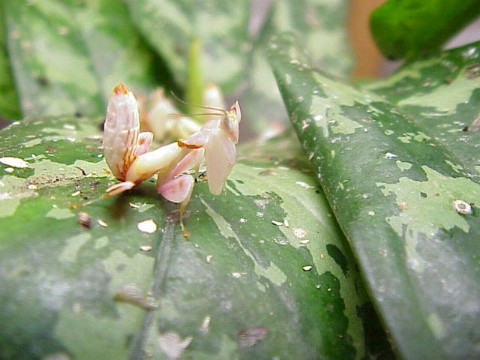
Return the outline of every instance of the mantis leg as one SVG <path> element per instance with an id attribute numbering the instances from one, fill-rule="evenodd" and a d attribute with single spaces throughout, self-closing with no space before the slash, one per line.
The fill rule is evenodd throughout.
<path id="1" fill-rule="evenodd" d="M 186 154 L 170 172 L 167 176 L 163 176 L 159 175 L 157 182 L 157 190 L 166 200 L 176 203 L 180 203 L 180 210 L 183 212 L 192 194 L 193 188 L 195 181 L 192 175 L 183 174 L 187 171 L 199 166 L 202 161 L 204 153 L 204 149 L 195 149 Z"/>
<path id="2" fill-rule="evenodd" d="M 136 186 L 137 185 L 133 182 L 129 181 L 125 181 L 111 186 L 106 190 L 105 197 L 108 197 L 117 195 L 125 191 L 130 190 Z"/>
<path id="3" fill-rule="evenodd" d="M 150 132 L 143 132 L 139 134 L 137 143 L 137 147 L 135 155 L 138 156 L 147 153 L 148 150 L 153 140 L 153 134 Z"/>
<path id="4" fill-rule="evenodd" d="M 188 238 L 190 235 L 188 231 L 185 227 L 183 221 L 183 215 L 185 211 L 187 205 L 191 197 L 193 190 L 195 180 L 192 175 L 183 174 L 157 187 L 158 192 L 165 198 L 170 201 L 176 203 L 180 203 L 179 212 L 180 220 L 180 224 L 182 232 L 185 238 Z"/>
<path id="5" fill-rule="evenodd" d="M 166 177 L 162 177 L 159 173 L 159 177 L 157 181 L 157 191 L 166 199 L 175 203 L 180 203 L 179 211 L 180 217 L 180 225 L 184 236 L 189 238 L 189 234 L 183 223 L 183 214 L 190 199 L 192 194 L 195 181 L 192 175 L 186 174 L 184 173 L 193 168 L 198 168 L 203 159 L 204 153 L 204 149 L 196 149 L 191 151 L 174 167 Z"/>

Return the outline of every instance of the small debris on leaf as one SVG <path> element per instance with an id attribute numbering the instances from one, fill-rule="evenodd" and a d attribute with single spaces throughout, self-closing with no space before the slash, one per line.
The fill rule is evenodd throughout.
<path id="1" fill-rule="evenodd" d="M 258 175 L 263 176 L 277 175 L 273 170 L 269 168 L 270 169 L 263 170 L 258 173 Z"/>
<path id="2" fill-rule="evenodd" d="M 207 255 L 206 257 L 206 261 L 209 265 L 211 263 L 213 256 L 214 255 Z"/>
<path id="3" fill-rule="evenodd" d="M 208 333 L 209 329 L 209 327 L 211 320 L 211 316 L 207 315 L 203 320 L 199 330 L 200 332 L 200 333 L 204 334 Z"/>
<path id="4" fill-rule="evenodd" d="M 115 300 L 120 301 L 127 302 L 140 307 L 146 310 L 154 310 L 159 308 L 159 303 L 153 297 L 149 296 L 141 289 L 135 285 L 129 284 L 124 286 L 116 292 L 115 296 Z"/>
<path id="5" fill-rule="evenodd" d="M 457 213 L 465 215 L 470 215 L 473 213 L 472 206 L 468 203 L 462 200 L 456 200 L 453 202 L 453 206 Z"/>
<path id="6" fill-rule="evenodd" d="M 305 237 L 307 233 L 304 229 L 299 228 L 295 228 L 293 231 L 293 235 L 298 238 L 301 239 L 305 238 Z"/>
<path id="7" fill-rule="evenodd" d="M 273 220 L 272 219 L 272 224 L 278 226 L 283 226 L 284 224 L 284 223 L 279 221 Z"/>
<path id="8" fill-rule="evenodd" d="M 462 130 L 466 132 L 475 132 L 479 130 L 480 128 L 480 112 L 469 126 L 465 126 Z"/>
<path id="9" fill-rule="evenodd" d="M 22 159 L 13 157 L 3 157 L 1 158 L 0 159 L 0 163 L 15 168 L 25 168 L 29 167 L 29 164 Z"/>
<path id="10" fill-rule="evenodd" d="M 297 180 L 296 184 L 306 189 L 312 189 L 315 187 L 313 186 L 312 186 L 304 182 L 298 181 Z"/>
<path id="11" fill-rule="evenodd" d="M 168 358 L 173 360 L 178 359 L 189 345 L 193 339 L 192 337 L 187 337 L 183 339 L 175 332 L 168 332 L 158 336 L 158 344 L 161 350 L 166 354 Z"/>
<path id="12" fill-rule="evenodd" d="M 241 330 L 238 333 L 239 344 L 240 348 L 248 348 L 253 346 L 264 338 L 267 333 L 267 328 L 263 326 L 254 326 L 249 328 Z"/>
<path id="13" fill-rule="evenodd" d="M 79 212 L 78 215 L 79 224 L 86 228 L 90 228 L 91 226 L 91 218 L 89 214 L 85 212 Z"/>
<path id="14" fill-rule="evenodd" d="M 305 265 L 307 266 L 303 266 L 302 269 L 305 271 L 309 271 L 314 267 L 311 265 Z"/>
<path id="15" fill-rule="evenodd" d="M 232 272 L 232 276 L 237 279 L 241 277 L 243 275 L 247 273 L 236 272 Z"/>
<path id="16" fill-rule="evenodd" d="M 150 234 L 154 233 L 157 229 L 157 224 L 151 219 L 147 220 L 146 220 L 137 224 L 137 227 L 139 231 Z"/>
<path id="17" fill-rule="evenodd" d="M 399 203 L 399 208 L 402 210 L 408 210 L 409 208 L 407 203 L 406 202 L 403 202 Z"/>
<path id="18" fill-rule="evenodd" d="M 103 227 L 107 227 L 108 225 L 106 222 L 101 219 L 98 219 L 97 221 L 99 225 Z"/>
<path id="19" fill-rule="evenodd" d="M 147 252 L 152 250 L 152 246 L 150 245 L 141 245 L 140 248 L 141 251 Z"/>

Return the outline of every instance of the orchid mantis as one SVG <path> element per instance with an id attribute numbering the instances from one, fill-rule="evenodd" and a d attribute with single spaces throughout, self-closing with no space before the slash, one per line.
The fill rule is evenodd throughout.
<path id="1" fill-rule="evenodd" d="M 202 162 L 206 159 L 206 171 L 210 193 L 217 195 L 222 192 L 227 178 L 235 163 L 236 153 L 236 146 L 239 135 L 239 123 L 241 119 L 241 110 L 237 101 L 228 111 L 219 108 L 204 106 L 209 112 L 210 120 L 195 132 L 185 139 L 163 146 L 153 151 L 148 151 L 153 139 L 153 134 L 149 132 L 140 132 L 140 125 L 138 107 L 135 97 L 122 83 L 115 87 L 109 101 L 104 129 L 103 145 L 106 162 L 115 177 L 122 182 L 111 186 L 106 190 L 107 196 L 113 196 L 133 188 L 156 174 L 157 178 L 157 190 L 163 197 L 172 202 L 180 204 L 180 215 L 182 215 L 191 197 L 194 184 L 194 178 L 188 171 L 193 170 L 198 171 Z M 181 220 L 182 231 L 187 233 Z"/>

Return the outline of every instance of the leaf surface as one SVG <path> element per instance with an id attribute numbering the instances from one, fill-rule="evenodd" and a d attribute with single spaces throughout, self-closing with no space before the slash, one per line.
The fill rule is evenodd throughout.
<path id="1" fill-rule="evenodd" d="M 152 58 L 130 22 L 127 11 L 123 4 L 117 1 L 105 0 L 97 1 L 89 0 L 80 2 L 72 0 L 60 2 L 51 0 L 30 2 L 22 0 L 6 2 L 3 6 L 6 30 L 8 54 L 23 116 L 90 114 L 99 114 L 104 112 L 107 98 L 115 85 L 122 81 L 139 91 L 151 88 L 154 82 L 154 73 L 152 67 Z"/>
<path id="2" fill-rule="evenodd" d="M 404 358 L 474 358 L 479 356 L 480 285 L 479 244 L 480 225 L 478 207 L 480 198 L 478 145 L 480 132 L 461 130 L 476 119 L 479 107 L 478 44 L 450 51 L 440 56 L 410 64 L 389 78 L 362 88 L 347 83 L 313 67 L 290 35 L 274 39 L 270 46 L 270 60 L 292 122 L 338 221 L 350 243 L 364 275 L 370 291 L 392 337 Z M 465 214 L 455 205 L 459 199 L 465 207 L 472 206 L 472 211 Z"/>
<path id="3" fill-rule="evenodd" d="M 365 294 L 355 264 L 326 202 L 296 145 L 286 138 L 259 147 L 247 146 L 227 182 L 227 190 L 220 196 L 210 195 L 206 182 L 197 182 L 184 224 L 192 235 L 189 240 L 184 239 L 175 218 L 175 206 L 160 199 L 151 180 L 119 198 L 102 199 L 105 189 L 115 181 L 108 172 L 100 148 L 99 119 L 47 118 L 21 120 L 2 130 L 0 153 L 20 160 L 1 163 L 0 232 L 0 345 L 4 358 L 41 358 L 56 354 L 81 359 L 104 358 L 143 358 L 146 350 L 153 358 L 163 359 L 176 353 L 195 358 L 302 358 L 353 359 L 390 350 L 385 342 L 381 347 L 371 345 L 376 322 Z"/>

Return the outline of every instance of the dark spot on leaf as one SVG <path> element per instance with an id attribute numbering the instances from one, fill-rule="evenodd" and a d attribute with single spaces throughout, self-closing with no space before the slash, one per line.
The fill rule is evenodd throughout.
<path id="1" fill-rule="evenodd" d="M 238 335 L 239 343 L 240 348 L 246 348 L 254 346 L 258 342 L 262 340 L 265 336 L 267 332 L 267 328 L 263 326 L 255 326 L 245 329 L 239 331 Z"/>
<path id="2" fill-rule="evenodd" d="M 57 149 L 55 146 L 52 146 L 50 145 L 46 147 L 45 152 L 50 154 L 52 153 L 56 153 Z"/>
<path id="3" fill-rule="evenodd" d="M 118 264 L 115 268 L 116 271 L 119 272 L 123 271 L 126 267 L 126 264 Z"/>
<path id="4" fill-rule="evenodd" d="M 240 184 L 244 184 L 244 181 L 243 181 L 239 179 L 235 180 Z"/>
<path id="5" fill-rule="evenodd" d="M 480 75 L 480 62 L 476 62 L 478 63 L 471 64 L 465 68 L 465 71 L 469 79 L 474 79 L 479 77 Z"/>
<path id="6" fill-rule="evenodd" d="M 266 169 L 259 172 L 258 175 L 263 176 L 265 176 L 276 175 L 276 174 L 273 170 L 269 168 L 270 169 Z"/>
<path id="7" fill-rule="evenodd" d="M 85 171 L 85 170 L 78 166 L 75 166 L 76 168 L 80 170 L 83 176 L 86 176 L 87 174 Z"/>
<path id="8" fill-rule="evenodd" d="M 50 82 L 49 82 L 48 78 L 47 78 L 44 76 L 40 76 L 37 79 L 36 78 L 37 82 L 40 86 L 44 87 L 48 86 Z"/>
<path id="9" fill-rule="evenodd" d="M 331 244 L 327 244 L 326 247 L 328 253 L 340 267 L 342 270 L 345 276 L 349 275 L 348 274 L 348 264 L 347 259 L 340 249 L 335 245 Z"/>
<path id="10" fill-rule="evenodd" d="M 99 130 L 103 132 L 104 130 L 105 119 L 103 119 L 103 120 L 99 125 Z"/>
<path id="11" fill-rule="evenodd" d="M 80 118 L 83 116 L 82 112 L 78 110 L 74 113 L 75 117 Z"/>
<path id="12" fill-rule="evenodd" d="M 423 192 L 420 192 L 420 196 L 423 198 L 427 198 L 427 194 Z"/>
<path id="13" fill-rule="evenodd" d="M 366 359 L 395 359 L 396 357 L 388 340 L 387 335 L 383 329 L 372 303 L 369 302 L 357 307 L 357 315 L 361 318 L 365 336 Z"/>

